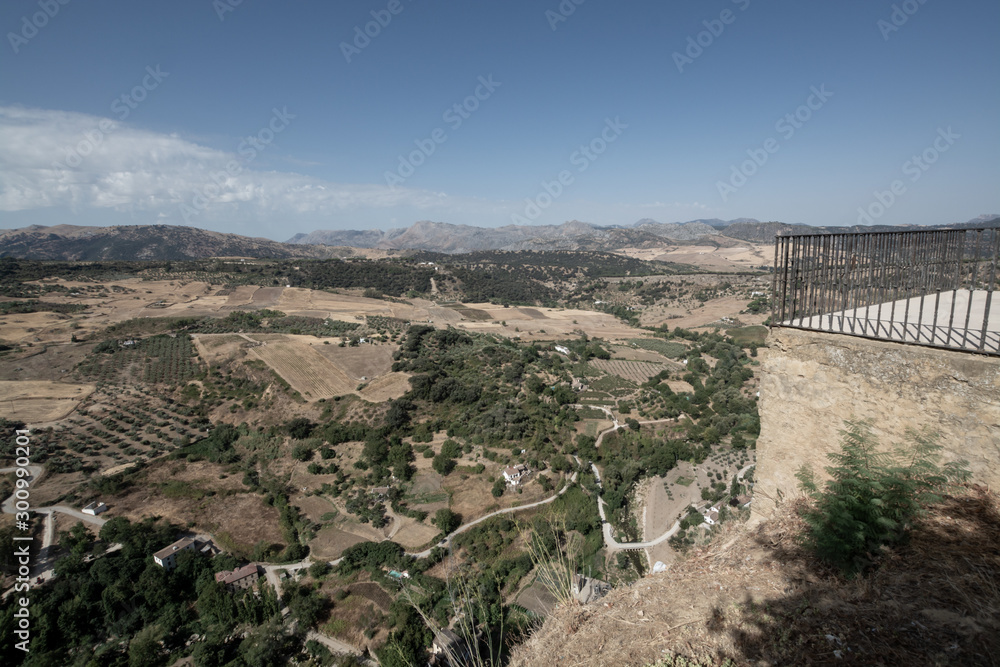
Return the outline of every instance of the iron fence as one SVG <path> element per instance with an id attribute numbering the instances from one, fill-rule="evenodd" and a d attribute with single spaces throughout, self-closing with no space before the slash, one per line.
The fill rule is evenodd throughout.
<path id="1" fill-rule="evenodd" d="M 999 229 L 966 229 L 776 236 L 771 325 L 848 334 L 871 338 L 1000 355 L 1000 307 L 992 308 L 996 292 L 1000 234 Z"/>

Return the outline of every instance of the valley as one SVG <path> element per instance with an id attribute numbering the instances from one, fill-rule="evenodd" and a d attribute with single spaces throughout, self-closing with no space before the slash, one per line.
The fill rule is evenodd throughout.
<path id="1" fill-rule="evenodd" d="M 706 507 L 744 486 L 734 475 L 750 453 L 758 426 L 754 413 L 753 357 L 763 341 L 756 329 L 765 314 L 743 312 L 767 278 L 751 272 L 715 274 L 694 266 L 648 261 L 605 253 L 482 253 L 382 260 L 204 260 L 164 263 L 48 264 L 8 259 L 0 337 L 0 403 L 5 424 L 30 428 L 36 452 L 32 459 L 45 469 L 31 490 L 36 506 L 82 507 L 96 501 L 108 505 L 101 518 L 136 526 L 152 521 L 168 530 L 208 536 L 230 557 L 279 570 L 286 562 L 320 610 L 312 622 L 319 632 L 364 654 L 403 646 L 406 623 L 373 622 L 345 608 L 374 604 L 375 619 L 406 604 L 408 593 L 381 568 L 408 570 L 427 595 L 442 585 L 494 581 L 491 586 L 501 604 L 514 604 L 523 590 L 542 590 L 527 536 L 551 534 L 558 543 L 573 545 L 575 565 L 613 583 L 630 581 L 708 536 L 710 527 L 677 527 L 644 554 L 617 546 L 653 539 L 687 516 L 689 506 Z M 333 589 L 356 590 L 343 559 L 374 544 L 396 544 L 366 575 L 366 594 L 344 600 Z M 502 539 L 499 552 L 471 547 L 470 539 Z M 543 617 L 552 604 L 534 604 L 527 619 Z M 597 499 L 602 494 L 609 523 L 601 530 Z M 295 563 L 332 563 L 329 575 Z M 744 337 L 744 346 L 734 345 L 727 331 Z M 440 623 L 456 611 L 441 606 Z M 732 451 L 714 465 L 704 459 Z M 277 591 L 288 602 L 288 583 Z"/>

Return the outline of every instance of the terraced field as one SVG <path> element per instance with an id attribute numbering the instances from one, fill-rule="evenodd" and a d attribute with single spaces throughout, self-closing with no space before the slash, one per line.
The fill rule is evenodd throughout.
<path id="1" fill-rule="evenodd" d="M 652 362 L 617 360 L 590 360 L 590 365 L 599 370 L 639 384 L 643 383 L 666 368 L 666 364 Z"/>

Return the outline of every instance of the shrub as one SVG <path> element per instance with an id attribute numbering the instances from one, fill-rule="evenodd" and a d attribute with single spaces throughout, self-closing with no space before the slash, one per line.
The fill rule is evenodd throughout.
<path id="1" fill-rule="evenodd" d="M 913 519 L 922 514 L 926 505 L 939 501 L 949 482 L 964 480 L 969 474 L 963 461 L 938 466 L 940 446 L 936 444 L 937 435 L 928 431 L 918 432 L 907 430 L 908 445 L 898 445 L 890 452 L 878 451 L 879 445 L 869 420 L 847 420 L 841 434 L 843 439 L 841 452 L 827 455 L 836 464 L 825 469 L 832 477 L 821 491 L 817 486 L 813 472 L 804 465 L 796 475 L 802 488 L 814 501 L 814 506 L 802 512 L 808 528 L 803 541 L 823 560 L 837 567 L 847 575 L 853 575 L 869 565 L 882 546 L 902 542 Z"/>

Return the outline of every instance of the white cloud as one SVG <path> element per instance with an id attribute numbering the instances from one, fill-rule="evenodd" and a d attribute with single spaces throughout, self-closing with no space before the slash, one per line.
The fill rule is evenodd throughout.
<path id="1" fill-rule="evenodd" d="M 0 107 L 0 211 L 10 212 L 62 207 L 78 212 L 105 210 L 136 214 L 163 222 L 195 222 L 184 219 L 183 210 L 193 213 L 197 221 L 256 220 L 269 221 L 286 217 L 307 216 L 312 219 L 347 211 L 404 208 L 419 211 L 476 208 L 483 204 L 428 191 L 405 188 L 391 189 L 383 185 L 332 183 L 298 173 L 254 170 L 246 153 L 219 151 L 179 137 L 140 129 L 110 119 L 78 113 L 15 107 Z"/>

